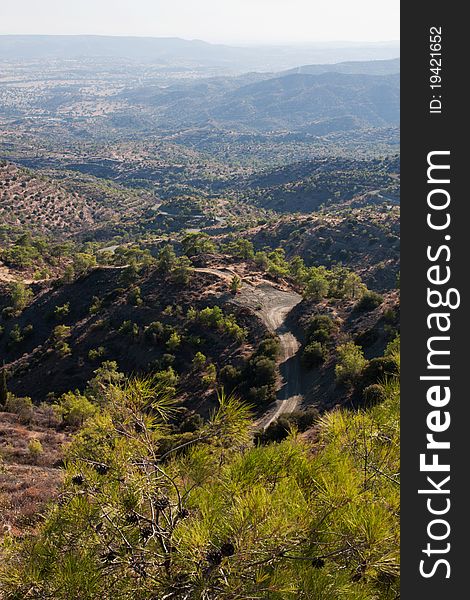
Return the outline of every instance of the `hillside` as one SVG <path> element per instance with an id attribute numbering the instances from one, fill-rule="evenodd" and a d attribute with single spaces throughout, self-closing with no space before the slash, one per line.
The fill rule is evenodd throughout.
<path id="1" fill-rule="evenodd" d="M 16 394 L 32 396 L 35 401 L 44 400 L 49 393 L 61 394 L 70 389 L 83 389 L 95 370 L 105 360 L 114 360 L 125 373 L 144 372 L 160 368 L 173 367 L 180 373 L 189 374 L 192 385 L 196 385 L 196 373 L 192 372 L 192 361 L 197 350 L 204 353 L 208 360 L 221 369 L 229 359 L 235 360 L 238 353 L 243 351 L 244 345 L 228 333 L 226 338 L 208 330 L 204 332 L 187 317 L 188 310 L 224 305 L 230 298 L 225 285 L 209 274 L 195 273 L 188 287 L 167 280 L 162 287 L 162 274 L 155 270 L 131 283 L 126 281 L 126 272 L 121 269 L 102 269 L 93 272 L 74 283 L 39 295 L 37 300 L 24 311 L 20 318 L 6 325 L 2 353 L 11 364 L 12 374 L 11 388 Z M 249 334 L 246 343 L 254 345 L 264 330 L 256 320 L 246 320 L 242 313 L 238 318 Z M 54 351 L 54 332 L 59 325 L 67 328 L 66 341 L 72 352 Z M 34 331 L 21 342 L 12 345 L 10 333 L 17 325 L 23 330 L 30 324 L 34 324 Z M 53 317 L 57 306 L 68 306 L 67 314 L 62 318 Z M 173 350 L 168 340 L 175 331 L 180 339 Z M 156 322 L 162 331 L 153 330 Z M 230 313 L 235 311 L 235 307 L 227 307 Z M 197 344 L 194 340 L 204 334 Z M 138 300 L 132 299 L 138 293 Z"/>
<path id="2" fill-rule="evenodd" d="M 64 146 L 76 151 L 81 145 L 92 142 L 99 145 L 117 141 L 147 141 L 151 135 L 171 142 L 196 135 L 211 139 L 215 135 L 222 144 L 225 139 L 231 144 L 237 134 L 251 134 L 268 136 L 263 145 L 272 144 L 276 135 L 289 135 L 321 137 L 330 134 L 342 135 L 345 140 L 350 140 L 351 132 L 364 132 L 381 137 L 380 130 L 399 127 L 399 73 L 375 74 L 374 61 L 326 69 L 321 65 L 289 74 L 274 72 L 213 73 L 208 71 L 194 73 L 191 66 L 166 70 L 161 64 L 131 64 L 128 59 L 90 59 L 88 63 L 46 59 L 44 64 L 28 62 L 19 73 L 14 63 L 5 65 L 5 76 L 0 82 L 0 120 L 4 133 L 2 152 L 9 152 L 13 162 L 31 146 L 31 140 L 35 139 L 34 150 L 28 158 L 33 159 L 45 145 L 52 154 Z M 187 149 L 194 149 L 194 144 L 186 143 Z"/>
<path id="3" fill-rule="evenodd" d="M 9 388 L 17 395 L 30 396 L 38 402 L 74 389 L 84 390 L 97 368 L 105 361 L 116 361 L 118 369 L 126 374 L 169 370 L 177 375 L 179 394 L 191 407 L 206 414 L 213 401 L 213 383 L 231 383 L 236 370 L 239 378 L 239 392 L 256 401 L 262 411 L 275 399 L 274 388 L 278 386 L 281 399 L 293 398 L 292 408 L 300 401 L 305 390 L 291 388 L 285 398 L 274 372 L 259 377 L 259 399 L 255 390 L 257 375 L 244 367 L 259 350 L 261 340 L 279 337 L 281 348 L 274 353 L 281 367 L 280 378 L 291 383 L 297 377 L 282 364 L 298 365 L 297 342 L 282 338 L 284 322 L 302 299 L 295 284 L 285 277 L 269 274 L 253 261 L 228 256 L 199 254 L 184 266 L 175 266 L 178 272 L 165 274 L 161 266 L 145 268 L 139 276 L 131 268 L 111 267 L 94 269 L 69 284 L 52 287 L 38 283 L 35 299 L 15 318 L 3 319 L 1 350 L 10 374 Z M 317 306 L 323 312 L 353 310 L 354 297 L 348 302 L 331 299 Z M 201 377 L 211 371 L 215 377 L 208 387 L 201 384 Z M 204 355 L 203 364 L 195 370 L 194 363 L 196 353 Z M 240 288 L 236 294 L 230 291 L 234 277 L 240 280 Z M 349 320 L 344 316 L 345 328 L 341 335 L 350 337 Z M 266 386 L 274 386 L 265 398 L 260 390 Z M 227 380 L 223 374 L 227 367 L 235 370 Z M 6 294 L 2 305 L 9 304 Z M 251 382 L 243 393 L 245 382 Z"/>
<path id="4" fill-rule="evenodd" d="M 223 123 L 230 127 L 248 126 L 258 130 L 269 130 L 296 129 L 307 126 L 312 122 L 317 122 L 334 117 L 354 117 L 362 127 L 378 127 L 398 124 L 399 89 L 398 84 L 399 79 L 396 75 L 384 76 L 346 75 L 335 73 L 317 75 L 294 74 L 247 85 L 225 95 L 220 104 L 207 110 L 207 119 Z"/>
<path id="5" fill-rule="evenodd" d="M 307 300 L 298 305 L 292 312 L 289 318 L 291 325 L 301 341 L 301 348 L 299 352 L 303 359 L 303 369 L 301 373 L 304 390 L 304 406 L 315 405 L 326 411 L 340 405 L 359 407 L 367 406 L 369 401 L 365 389 L 369 386 L 383 383 L 384 379 L 391 378 L 397 374 L 393 361 L 381 358 L 399 330 L 400 303 L 398 294 L 394 291 L 383 294 L 376 302 L 362 308 L 358 302 L 333 301 L 318 303 Z M 352 385 L 343 386 L 339 385 L 335 370 L 338 363 L 337 348 L 351 340 L 359 347 L 370 364 L 355 380 Z M 324 350 L 323 360 L 319 362 L 312 360 L 309 350 L 311 344 L 320 340 Z M 328 319 L 332 330 L 326 330 L 323 322 L 317 331 L 312 325 L 318 319 Z M 324 331 L 329 331 L 329 335 L 324 337 Z"/>
<path id="6" fill-rule="evenodd" d="M 298 212 L 309 213 L 315 211 L 323 204 L 330 205 L 344 203 L 354 198 L 358 198 L 368 195 L 382 197 L 392 204 L 398 203 L 399 195 L 399 158 L 393 157 L 381 160 L 375 159 L 364 160 L 335 157 L 296 162 L 273 169 L 265 169 L 240 182 L 248 202 L 280 212 L 289 213 Z"/>
<path id="7" fill-rule="evenodd" d="M 1 163 L 0 168 L 0 217 L 2 224 L 34 230 L 39 233 L 67 236 L 82 230 L 93 227 L 96 221 L 106 216 L 100 209 L 98 205 L 77 194 L 70 193 L 57 183 L 42 176 L 28 172 L 8 163 Z"/>
<path id="8" fill-rule="evenodd" d="M 371 289 L 382 290 L 390 290 L 395 288 L 399 269 L 399 209 L 386 204 L 379 204 L 370 206 L 351 208 L 342 206 L 335 211 L 325 211 L 313 216 L 284 217 L 274 223 L 255 228 L 244 233 L 257 249 L 282 247 L 290 258 L 301 256 L 308 265 L 322 265 L 330 269 L 334 264 L 345 264 L 361 275 L 362 279 Z"/>
<path id="9" fill-rule="evenodd" d="M 68 173 L 47 173 L 22 168 L 9 162 L 1 162 L 0 167 L 0 220 L 2 225 L 14 229 L 53 237 L 58 235 L 62 239 L 88 235 L 100 236 L 100 230 L 112 229 L 113 224 L 125 227 L 126 223 L 133 222 L 152 204 L 153 198 L 144 192 L 124 191 L 117 186 L 91 178 L 81 177 Z"/>

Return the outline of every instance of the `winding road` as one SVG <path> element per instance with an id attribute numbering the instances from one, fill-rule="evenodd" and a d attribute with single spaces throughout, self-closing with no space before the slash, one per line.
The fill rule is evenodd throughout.
<path id="1" fill-rule="evenodd" d="M 273 407 L 256 422 L 257 427 L 265 429 L 283 413 L 292 412 L 298 405 L 302 397 L 301 392 L 299 358 L 297 354 L 300 347 L 300 342 L 286 324 L 287 314 L 303 299 L 299 294 L 291 290 L 280 289 L 267 280 L 253 281 L 239 274 L 232 268 L 200 268 L 195 271 L 213 274 L 229 282 L 235 274 L 242 279 L 242 287 L 233 301 L 237 305 L 250 308 L 254 313 L 258 315 L 270 331 L 278 336 L 280 343 L 279 367 L 281 378 L 277 393 L 277 400 Z"/>
<path id="2" fill-rule="evenodd" d="M 256 312 L 270 331 L 278 336 L 280 343 L 279 367 L 281 378 L 277 393 L 277 400 L 273 407 L 256 422 L 257 426 L 265 429 L 282 414 L 292 412 L 298 405 L 302 397 L 301 393 L 299 361 L 297 354 L 300 347 L 300 342 L 286 324 L 286 318 L 288 314 L 302 299 L 300 295 L 292 291 L 282 290 L 265 281 L 255 286 L 244 286 L 238 295 L 236 301 L 239 305 L 252 307 L 252 302 L 256 301 Z"/>

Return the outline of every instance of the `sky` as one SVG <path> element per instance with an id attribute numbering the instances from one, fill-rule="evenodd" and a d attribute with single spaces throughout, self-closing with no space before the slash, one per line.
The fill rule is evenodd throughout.
<path id="1" fill-rule="evenodd" d="M 200 39 L 215 43 L 247 44 L 260 43 L 300 43 L 334 41 L 390 41 L 399 39 L 399 0 L 0 0 L 0 34 L 69 34 L 126 35 L 164 37 L 181 37 L 187 39 Z"/>

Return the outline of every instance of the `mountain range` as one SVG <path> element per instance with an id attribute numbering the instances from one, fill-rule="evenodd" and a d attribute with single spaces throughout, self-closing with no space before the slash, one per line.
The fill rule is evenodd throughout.
<path id="1" fill-rule="evenodd" d="M 0 59 L 12 60 L 77 59 L 93 58 L 124 59 L 159 64 L 163 67 L 210 68 L 217 68 L 226 72 L 273 71 L 292 68 L 302 64 L 310 64 L 323 62 L 332 63 L 347 60 L 368 60 L 388 59 L 396 57 L 399 53 L 398 42 L 370 43 L 336 42 L 319 44 L 290 46 L 233 46 L 218 44 L 212 44 L 199 40 L 187 40 L 178 38 L 128 37 L 79 35 L 75 36 L 23 35 L 2 35 L 0 39 Z"/>

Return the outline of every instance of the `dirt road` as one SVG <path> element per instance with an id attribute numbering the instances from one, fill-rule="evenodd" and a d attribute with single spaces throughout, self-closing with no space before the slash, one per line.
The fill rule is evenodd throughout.
<path id="1" fill-rule="evenodd" d="M 286 325 L 286 316 L 303 299 L 300 295 L 292 291 L 286 291 L 278 289 L 269 283 L 266 282 L 256 286 L 245 285 L 237 297 L 236 302 L 248 307 L 256 300 L 255 309 L 270 331 L 278 336 L 280 343 L 279 367 L 281 376 L 280 386 L 277 393 L 277 399 L 275 405 L 257 421 L 256 425 L 265 429 L 283 413 L 292 412 L 298 405 L 301 399 L 299 359 L 297 355 L 300 345 L 299 341 Z"/>
<path id="2" fill-rule="evenodd" d="M 298 352 L 300 345 L 299 341 L 286 325 L 286 315 L 303 299 L 300 295 L 291 290 L 280 289 L 270 282 L 263 280 L 257 282 L 248 280 L 240 274 L 243 284 L 233 301 L 237 305 L 250 308 L 260 317 L 270 331 L 278 336 L 280 343 L 280 349 L 279 366 L 281 379 L 276 402 L 272 408 L 255 423 L 259 427 L 266 428 L 283 413 L 293 411 L 301 401 L 300 370 Z M 231 268 L 220 269 L 212 268 L 203 268 L 195 270 L 216 275 L 229 282 L 236 273 L 235 269 Z"/>

